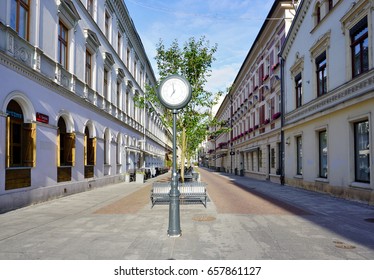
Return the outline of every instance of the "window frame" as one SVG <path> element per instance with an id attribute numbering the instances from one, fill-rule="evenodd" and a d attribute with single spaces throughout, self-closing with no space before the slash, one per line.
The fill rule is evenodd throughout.
<path id="1" fill-rule="evenodd" d="M 362 151 L 358 149 L 357 129 L 357 125 L 363 123 L 368 123 L 367 126 L 368 126 L 367 133 L 367 139 L 368 147 L 370 147 L 370 124 L 369 119 L 363 119 L 353 122 L 353 129 L 354 149 L 354 178 L 355 182 L 366 183 L 370 183 L 370 172 L 371 168 L 370 163 L 370 148 L 368 148 L 368 156 L 367 160 L 368 164 L 367 169 L 368 167 L 368 179 L 362 179 L 362 177 L 358 176 L 358 166 L 359 168 L 358 159 L 358 155 Z"/>
<path id="2" fill-rule="evenodd" d="M 109 84 L 109 70 L 107 70 L 104 66 L 103 77 L 103 97 L 107 100 L 109 100 L 109 92 L 108 88 Z"/>
<path id="3" fill-rule="evenodd" d="M 319 178 L 323 178 L 327 179 L 328 177 L 328 134 L 326 129 L 318 131 L 318 148 L 319 154 L 318 152 L 319 160 L 319 169 L 318 174 Z M 325 144 L 326 149 L 326 153 L 325 166 L 323 166 L 323 151 L 324 147 L 322 147 L 321 142 L 321 137 L 324 132 L 326 139 L 326 146 Z M 324 167 L 326 168 L 326 172 L 324 172 Z"/>
<path id="4" fill-rule="evenodd" d="M 369 40 L 368 23 L 367 16 L 365 16 L 351 28 L 350 27 L 349 33 L 350 41 L 351 59 L 352 75 L 352 79 L 360 75 L 369 71 L 369 52 L 367 52 L 366 61 L 364 56 L 364 49 L 363 45 L 365 42 L 369 45 Z M 360 50 L 359 55 L 360 68 L 358 72 L 357 72 L 355 60 L 355 47 L 359 46 Z M 359 38 L 355 39 L 354 37 L 359 34 L 365 30 L 366 30 Z M 364 68 L 366 62 L 367 68 Z"/>
<path id="5" fill-rule="evenodd" d="M 92 87 L 92 55 L 86 48 L 86 51 L 85 56 L 86 54 L 85 61 L 85 83 L 90 87 Z"/>
<path id="6" fill-rule="evenodd" d="M 26 4 L 24 0 L 11 0 L 11 6 L 16 5 L 15 15 L 12 14 L 14 12 L 12 8 L 11 9 L 11 20 L 10 24 L 13 29 L 17 32 L 20 37 L 28 41 L 29 39 L 30 19 L 30 0 L 26 0 L 27 2 Z M 25 10 L 25 14 L 27 18 L 24 24 L 24 28 L 25 36 L 22 36 L 22 33 L 20 33 L 20 24 L 21 20 L 20 15 L 21 8 Z M 12 22 L 12 17 L 14 16 L 15 25 Z"/>
<path id="7" fill-rule="evenodd" d="M 296 75 L 295 80 L 295 90 L 296 104 L 296 108 L 298 108 L 302 106 L 303 105 L 302 102 L 303 93 L 302 84 L 302 74 L 300 71 L 300 73 Z"/>
<path id="8" fill-rule="evenodd" d="M 110 39 L 111 35 L 110 31 L 111 23 L 111 14 L 106 10 L 105 9 L 104 22 L 104 32 L 105 36 L 110 43 L 111 41 Z"/>
<path id="9" fill-rule="evenodd" d="M 94 17 L 94 4 L 95 6 L 94 0 L 87 0 L 87 10 L 89 14 L 90 14 L 93 19 Z"/>
<path id="10" fill-rule="evenodd" d="M 296 149 L 296 174 L 300 176 L 304 175 L 303 174 L 303 166 L 302 162 L 303 158 L 302 147 L 302 135 L 299 135 L 295 137 Z"/>
<path id="11" fill-rule="evenodd" d="M 58 54 L 57 53 L 58 57 L 57 61 L 63 68 L 68 69 L 68 50 L 69 48 L 68 43 L 69 37 L 68 32 L 69 30 L 65 24 L 60 20 L 59 19 L 58 30 L 58 46 L 57 50 Z M 64 31 L 66 36 L 64 38 L 61 33 L 62 29 Z M 64 49 L 65 51 L 62 50 L 61 46 L 64 46 Z M 62 59 L 64 56 L 64 64 L 62 60 Z"/>
<path id="12" fill-rule="evenodd" d="M 327 72 L 327 56 L 325 51 L 324 50 L 315 60 L 316 71 L 317 89 L 317 97 L 323 96 L 323 95 L 327 94 L 327 81 L 328 77 Z M 322 74 L 323 79 L 321 81 L 320 76 Z"/>

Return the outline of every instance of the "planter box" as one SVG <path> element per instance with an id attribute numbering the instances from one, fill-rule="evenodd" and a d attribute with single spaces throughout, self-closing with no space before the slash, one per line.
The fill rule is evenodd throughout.
<path id="1" fill-rule="evenodd" d="M 144 174 L 140 173 L 136 173 L 136 183 L 144 183 Z"/>
<path id="2" fill-rule="evenodd" d="M 124 176 L 125 180 L 125 182 L 130 182 L 130 174 L 126 173 Z"/>

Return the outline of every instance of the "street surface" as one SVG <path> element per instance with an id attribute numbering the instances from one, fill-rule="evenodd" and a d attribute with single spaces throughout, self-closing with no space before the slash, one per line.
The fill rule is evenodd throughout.
<path id="1" fill-rule="evenodd" d="M 170 173 L 152 179 L 144 184 L 122 183 L 68 196 L 9 212 L 0 215 L 0 259 L 6 260 L 21 259 L 81 259 L 88 260 L 97 259 L 166 260 L 170 259 L 241 260 L 253 259 L 258 260 L 302 260 L 323 259 L 374 260 L 374 207 L 360 203 L 334 198 L 327 195 L 249 178 L 214 172 L 199 167 L 202 181 L 206 182 L 209 198 L 207 208 L 200 204 L 180 205 L 182 237 L 172 238 L 167 237 L 169 205 L 155 205 L 152 209 L 149 197 L 152 182 L 170 179 Z"/>

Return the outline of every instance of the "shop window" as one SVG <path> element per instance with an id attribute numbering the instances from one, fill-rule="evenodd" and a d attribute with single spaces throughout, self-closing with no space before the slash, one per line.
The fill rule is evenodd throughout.
<path id="1" fill-rule="evenodd" d="M 84 154 L 85 174 L 85 178 L 90 178 L 94 176 L 94 165 L 96 165 L 96 138 L 92 137 L 90 137 L 89 130 L 86 126 L 84 140 Z"/>
<path id="2" fill-rule="evenodd" d="M 35 123 L 24 123 L 24 117 L 23 112 L 19 104 L 15 101 L 11 100 L 8 105 L 6 110 L 7 114 L 6 133 L 6 172 L 5 189 L 7 190 L 15 188 L 19 188 L 26 187 L 31 185 L 31 175 L 30 168 L 35 166 L 36 162 L 36 127 Z M 11 169 L 16 168 L 18 169 Z"/>
<path id="3" fill-rule="evenodd" d="M 370 144 L 369 121 L 367 120 L 354 123 L 354 132 L 355 160 L 354 165 L 355 163 L 355 180 L 358 182 L 370 183 Z"/>
<path id="4" fill-rule="evenodd" d="M 7 167 L 35 167 L 36 137 L 36 125 L 33 123 L 24 123 L 22 109 L 16 101 L 13 100 L 8 103 L 7 109 L 7 115 L 8 113 L 7 122 L 7 148 L 8 152 L 7 157 Z"/>
<path id="5" fill-rule="evenodd" d="M 60 116 L 58 123 L 57 137 L 58 151 L 57 166 L 58 164 L 57 171 L 57 182 L 71 181 L 71 168 L 75 163 L 75 133 L 67 133 L 65 120 Z"/>
<path id="6" fill-rule="evenodd" d="M 302 157 L 303 159 L 302 144 L 302 138 L 301 136 L 297 136 L 296 139 L 296 159 L 297 163 L 296 167 L 297 167 L 296 173 L 297 175 L 301 175 L 303 174 Z"/>
<path id="7" fill-rule="evenodd" d="M 319 177 L 323 178 L 327 178 L 328 176 L 328 154 L 327 135 L 327 131 L 325 130 L 319 132 Z"/>

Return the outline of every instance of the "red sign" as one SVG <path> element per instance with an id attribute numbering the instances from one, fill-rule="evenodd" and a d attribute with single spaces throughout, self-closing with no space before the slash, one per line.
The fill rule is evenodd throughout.
<path id="1" fill-rule="evenodd" d="M 39 122 L 47 124 L 49 123 L 49 116 L 38 112 L 36 114 L 36 120 Z"/>

